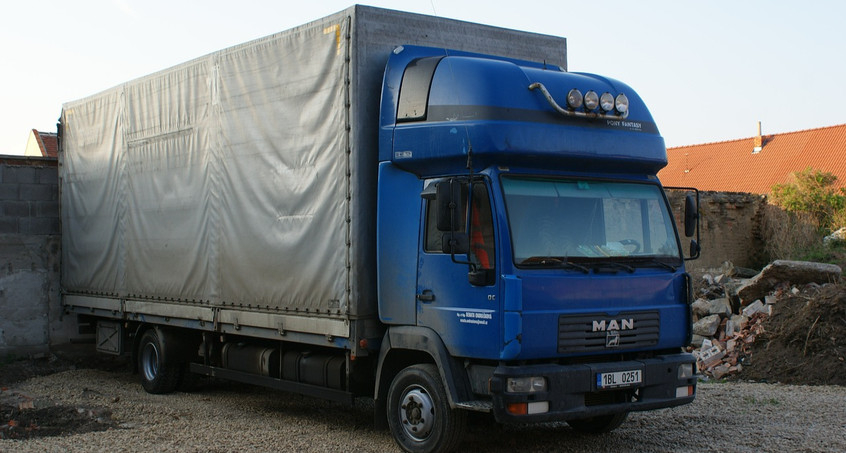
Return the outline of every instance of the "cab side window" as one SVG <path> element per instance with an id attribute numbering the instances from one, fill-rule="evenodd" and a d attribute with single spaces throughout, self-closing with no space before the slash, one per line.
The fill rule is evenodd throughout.
<path id="1" fill-rule="evenodd" d="M 495 257 L 495 250 L 492 213 L 490 202 L 486 186 L 483 184 L 473 184 L 473 198 L 469 206 L 470 214 L 470 226 L 469 233 L 471 256 L 474 262 L 482 269 L 494 269 Z"/>
<path id="2" fill-rule="evenodd" d="M 435 200 L 428 200 L 426 203 L 426 231 L 424 245 L 424 251 L 431 253 L 441 253 L 442 247 L 442 237 L 443 233 L 437 229 L 437 208 Z"/>
<path id="3" fill-rule="evenodd" d="M 465 203 L 467 210 L 463 213 L 459 223 L 460 227 L 459 233 L 469 232 L 470 251 L 469 258 L 479 269 L 495 269 L 495 246 L 492 210 L 486 185 L 482 183 L 473 183 L 472 188 L 472 198 L 469 203 Z M 437 203 L 433 200 L 428 200 L 426 210 L 426 231 L 424 245 L 424 251 L 431 253 L 442 253 L 443 232 L 437 229 Z M 469 197 L 467 185 L 462 188 L 462 197 Z"/>

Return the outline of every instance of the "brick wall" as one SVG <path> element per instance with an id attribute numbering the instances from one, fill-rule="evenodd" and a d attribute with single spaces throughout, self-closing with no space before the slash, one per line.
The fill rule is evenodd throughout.
<path id="1" fill-rule="evenodd" d="M 702 250 L 700 258 L 686 263 L 689 270 L 706 270 L 720 267 L 723 262 L 730 261 L 736 266 L 752 268 L 759 268 L 766 264 L 760 231 L 763 209 L 767 204 L 765 196 L 745 193 L 717 192 L 700 192 L 700 243 Z M 683 225 L 684 191 L 667 191 L 680 231 L 683 235 Z M 682 244 L 687 252 L 689 239 L 682 237 Z"/>
<path id="2" fill-rule="evenodd" d="M 24 355 L 47 350 L 50 344 L 66 342 L 72 327 L 62 313 L 59 296 L 60 250 L 60 222 L 58 192 L 58 167 L 56 158 L 27 158 L 0 156 L 0 315 L 0 355 Z"/>

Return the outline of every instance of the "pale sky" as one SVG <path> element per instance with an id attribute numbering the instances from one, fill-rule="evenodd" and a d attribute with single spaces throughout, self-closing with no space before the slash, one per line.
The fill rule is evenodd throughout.
<path id="1" fill-rule="evenodd" d="M 413 0 L 369 1 L 364 4 L 567 37 L 569 70 L 594 73 L 622 80 L 638 92 L 650 109 L 668 147 L 746 138 L 755 135 L 760 120 L 765 134 L 781 133 L 846 123 L 846 2 L 839 0 L 813 1 L 716 0 L 708 1 L 617 1 Z M 34 0 L 1 2 L 0 11 L 0 154 L 22 154 L 31 128 L 54 133 L 62 104 L 220 49 L 278 32 L 347 8 L 353 1 L 213 0 Z"/>

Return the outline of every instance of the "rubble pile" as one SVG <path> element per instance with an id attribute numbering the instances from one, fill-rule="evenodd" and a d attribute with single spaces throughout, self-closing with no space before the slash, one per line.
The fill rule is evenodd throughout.
<path id="1" fill-rule="evenodd" d="M 837 265 L 806 262 L 777 260 L 763 269 L 760 273 L 747 269 L 737 268 L 726 262 L 715 277 L 711 274 L 703 275 L 697 293 L 698 297 L 692 306 L 693 322 L 693 336 L 690 349 L 696 357 L 700 373 L 715 380 L 742 372 L 752 354 L 756 341 L 766 334 L 767 322 L 782 300 L 791 297 L 799 297 L 803 294 L 819 292 L 821 287 L 840 280 L 841 270 Z"/>

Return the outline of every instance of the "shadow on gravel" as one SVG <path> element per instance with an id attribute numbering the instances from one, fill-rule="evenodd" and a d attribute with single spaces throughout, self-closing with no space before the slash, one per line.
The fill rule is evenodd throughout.
<path id="1" fill-rule="evenodd" d="M 59 436 L 107 430 L 116 426 L 110 417 L 110 411 L 103 409 L 95 409 L 77 408 L 66 406 L 52 406 L 40 408 L 14 406 L 0 402 L 0 439 L 29 439 L 43 437 Z"/>
<path id="2" fill-rule="evenodd" d="M 19 382 L 38 376 L 42 376 L 75 369 L 98 369 L 108 371 L 125 371 L 130 369 L 128 357 L 94 353 L 93 346 L 86 344 L 79 345 L 66 345 L 54 348 L 53 352 L 36 355 L 32 357 L 22 357 L 8 356 L 0 358 L 0 387 L 7 387 Z"/>

